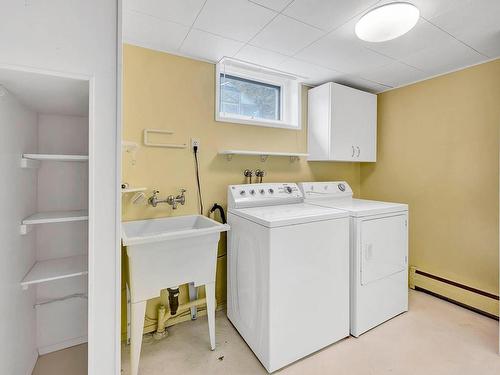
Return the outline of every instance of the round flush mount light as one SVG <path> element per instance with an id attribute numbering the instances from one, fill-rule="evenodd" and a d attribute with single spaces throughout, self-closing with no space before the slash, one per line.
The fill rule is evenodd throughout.
<path id="1" fill-rule="evenodd" d="M 391 40 L 403 35 L 412 29 L 416 24 L 420 16 L 420 12 L 418 8 L 412 4 L 405 2 L 393 2 L 374 8 L 362 16 L 355 26 L 355 34 L 362 40 L 370 42 L 381 42 Z"/>

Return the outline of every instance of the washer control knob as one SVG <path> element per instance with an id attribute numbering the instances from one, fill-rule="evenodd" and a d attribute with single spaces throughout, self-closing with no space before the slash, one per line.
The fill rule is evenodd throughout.
<path id="1" fill-rule="evenodd" d="M 293 193 L 292 192 L 292 188 L 290 186 L 286 186 L 285 189 L 285 191 L 289 194 Z"/>
<path id="2" fill-rule="evenodd" d="M 265 190 L 263 189 L 261 189 L 259 190 L 260 194 L 264 194 L 265 192 Z"/>
<path id="3" fill-rule="evenodd" d="M 255 195 L 255 191 L 253 188 L 251 191 L 250 189 L 250 194 L 253 195 Z"/>
<path id="4" fill-rule="evenodd" d="M 240 193 L 241 196 L 244 196 L 245 195 L 245 191 L 243 190 L 241 190 Z"/>
<path id="5" fill-rule="evenodd" d="M 345 184 L 341 183 L 338 184 L 338 189 L 343 192 L 347 189 L 346 188 Z"/>
<path id="6" fill-rule="evenodd" d="M 272 194 L 274 193 L 274 189 L 273 188 L 269 188 L 268 191 L 271 195 Z"/>

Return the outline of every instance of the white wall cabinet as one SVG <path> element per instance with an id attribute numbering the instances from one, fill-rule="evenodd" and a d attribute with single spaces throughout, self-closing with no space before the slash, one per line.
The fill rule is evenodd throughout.
<path id="1" fill-rule="evenodd" d="M 376 162 L 377 108 L 377 96 L 373 94 L 330 82 L 309 90 L 308 95 L 308 161 L 342 161 L 365 162 Z"/>

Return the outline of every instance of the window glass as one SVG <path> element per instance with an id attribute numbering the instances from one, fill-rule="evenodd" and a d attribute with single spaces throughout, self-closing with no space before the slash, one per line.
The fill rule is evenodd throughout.
<path id="1" fill-rule="evenodd" d="M 281 87 L 276 85 L 255 81 L 221 73 L 220 76 L 220 113 L 231 114 L 256 119 L 277 120 L 281 120 L 281 112 L 280 108 L 281 98 Z"/>

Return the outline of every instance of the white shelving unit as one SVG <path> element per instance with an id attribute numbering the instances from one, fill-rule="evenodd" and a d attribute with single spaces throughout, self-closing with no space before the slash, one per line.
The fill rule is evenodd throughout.
<path id="1" fill-rule="evenodd" d="M 38 129 L 35 153 L 22 153 L 20 160 L 20 167 L 32 170 L 21 175 L 36 174 L 36 189 L 29 208 L 36 212 L 21 220 L 19 230 L 20 235 L 25 235 L 36 228 L 36 236 L 25 236 L 24 241 L 31 243 L 36 255 L 31 267 L 19 284 L 23 290 L 34 288 L 34 301 L 36 324 L 36 344 L 39 355 L 48 353 L 86 342 L 88 335 L 87 317 L 88 305 L 88 223 L 89 218 L 88 209 L 88 118 L 79 116 L 54 115 L 38 115 Z"/>
<path id="2" fill-rule="evenodd" d="M 266 161 L 269 156 L 276 157 L 289 157 L 291 162 L 298 160 L 303 157 L 306 157 L 310 154 L 306 153 L 284 152 L 273 152 L 261 151 L 239 150 L 222 150 L 218 152 L 220 155 L 224 155 L 228 161 L 232 160 L 234 155 L 251 156 L 260 156 L 261 161 Z"/>
<path id="3" fill-rule="evenodd" d="M 27 289 L 31 285 L 67 278 L 80 276 L 88 274 L 87 255 L 82 255 L 78 256 L 73 256 L 36 262 L 21 282 L 22 289 Z"/>

